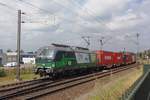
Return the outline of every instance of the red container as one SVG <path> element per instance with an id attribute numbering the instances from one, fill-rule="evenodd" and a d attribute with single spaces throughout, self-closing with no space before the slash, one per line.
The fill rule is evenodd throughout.
<path id="1" fill-rule="evenodd" d="M 124 63 L 123 60 L 123 53 L 119 52 L 115 52 L 114 55 L 114 66 L 119 66 L 123 64 Z"/>
<path id="2" fill-rule="evenodd" d="M 100 51 L 96 51 L 97 57 L 97 66 L 103 66 L 107 68 L 111 68 L 114 64 L 114 55 L 113 57 L 114 53 L 112 52 L 111 52 L 99 50 Z"/>
<path id="3" fill-rule="evenodd" d="M 136 63 L 136 55 L 134 54 L 132 54 L 132 63 Z"/>
<path id="4" fill-rule="evenodd" d="M 133 60 L 132 57 L 132 53 L 126 52 L 125 55 L 125 59 L 126 57 L 125 62 L 127 64 L 131 64 Z"/>
<path id="5" fill-rule="evenodd" d="M 97 60 L 97 66 L 102 67 L 110 68 L 114 66 L 119 66 L 125 64 L 129 64 L 137 62 L 136 61 L 136 59 L 135 54 L 128 52 L 125 53 L 121 52 L 112 52 L 99 50 L 97 52 L 96 50 Z"/>
<path id="6" fill-rule="evenodd" d="M 131 59 L 132 60 L 129 62 L 134 63 L 136 62 L 136 55 L 134 53 L 130 53 Z"/>

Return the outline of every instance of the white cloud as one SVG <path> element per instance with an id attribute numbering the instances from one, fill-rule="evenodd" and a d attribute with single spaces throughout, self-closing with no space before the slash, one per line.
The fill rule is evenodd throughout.
<path id="1" fill-rule="evenodd" d="M 121 50 L 125 47 L 131 50 L 136 51 L 132 46 L 134 45 L 129 45 L 124 38 L 126 33 L 133 34 L 138 32 L 143 33 L 146 37 L 150 37 L 148 33 L 150 28 L 149 29 L 150 24 L 149 19 L 150 14 L 149 9 L 150 0 L 144 0 L 140 2 L 138 0 L 78 0 L 78 2 L 73 0 L 43 0 L 45 1 L 39 0 L 23 0 L 32 4 L 47 11 L 43 11 L 37 8 L 22 2 L 18 0 L 13 1 L 11 0 L 1 0 L 0 2 L 2 2 L 17 9 L 21 9 L 27 14 L 22 16 L 22 20 L 28 22 L 22 25 L 22 48 L 26 50 L 35 50 L 41 46 L 48 45 L 52 42 L 63 43 L 67 43 L 71 45 L 79 45 L 83 46 L 83 41 L 80 37 L 83 35 L 89 35 L 95 37 L 91 40 L 92 44 L 91 49 L 95 49 L 99 48 L 97 40 L 101 36 L 107 36 L 108 35 L 112 37 L 112 40 L 105 47 L 108 51 L 109 49 L 114 50 Z M 0 35 L 3 39 L 0 40 L 0 47 L 5 49 L 10 48 L 16 49 L 16 39 L 17 15 L 17 11 L 13 9 L 12 10 L 6 7 L 0 5 L 0 9 L 2 9 L 0 12 Z M 143 44 L 143 48 L 147 48 L 149 46 L 146 42 L 147 38 L 145 39 Z M 52 17 L 53 15 L 56 16 L 54 21 Z M 29 22 L 36 22 L 34 23 L 28 23 Z M 82 4 L 76 4 L 80 2 Z"/>
<path id="2" fill-rule="evenodd" d="M 89 17 L 89 14 L 88 13 L 94 12 L 94 15 L 92 16 L 104 16 L 105 14 L 108 15 L 106 14 L 111 14 L 117 11 L 122 11 L 123 8 L 124 10 L 124 8 L 130 0 L 87 0 L 86 4 L 82 7 L 81 11 L 78 12 L 82 15 L 80 16 L 84 16 Z"/>
<path id="3" fill-rule="evenodd" d="M 112 30 L 120 29 L 124 29 L 131 28 L 137 25 L 138 23 L 139 25 L 142 19 L 142 17 L 140 14 L 139 16 L 133 13 L 128 13 L 128 14 L 121 16 L 115 16 L 112 20 L 112 21 L 107 24 L 107 27 L 111 29 Z"/>

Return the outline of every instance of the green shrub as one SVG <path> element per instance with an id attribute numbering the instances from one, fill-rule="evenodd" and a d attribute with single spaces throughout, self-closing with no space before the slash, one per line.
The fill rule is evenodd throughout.
<path id="1" fill-rule="evenodd" d="M 5 73 L 4 69 L 0 69 L 0 77 L 2 77 L 6 76 L 6 71 Z"/>

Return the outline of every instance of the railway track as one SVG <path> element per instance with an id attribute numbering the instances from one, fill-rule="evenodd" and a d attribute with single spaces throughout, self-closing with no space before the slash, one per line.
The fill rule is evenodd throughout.
<path id="1" fill-rule="evenodd" d="M 41 82 L 46 81 L 50 78 L 42 78 L 40 79 L 32 80 L 28 81 L 24 81 L 11 84 L 4 85 L 0 86 L 0 96 L 2 92 L 9 91 L 16 89 L 21 88 L 35 84 Z"/>
<path id="2" fill-rule="evenodd" d="M 61 80 L 55 81 L 46 80 L 46 79 L 42 81 L 43 80 L 37 80 L 32 83 L 32 80 L 31 83 L 25 82 L 25 84 L 19 85 L 18 86 L 14 85 L 13 87 L 4 87 L 1 89 L 0 87 L 0 100 L 7 99 L 7 100 L 9 99 L 13 100 L 11 99 L 17 100 L 15 99 L 22 100 L 30 100 L 35 99 L 39 97 L 44 96 L 44 95 L 54 93 L 61 90 L 75 86 L 81 84 L 100 78 L 107 76 L 111 75 L 109 74 L 114 74 L 120 72 L 134 67 L 138 65 L 134 64 L 135 65 L 129 65 L 125 67 L 122 67 L 109 70 L 105 72 L 99 72 L 87 75 L 74 78 Z M 29 84 L 31 85 L 28 85 Z"/>

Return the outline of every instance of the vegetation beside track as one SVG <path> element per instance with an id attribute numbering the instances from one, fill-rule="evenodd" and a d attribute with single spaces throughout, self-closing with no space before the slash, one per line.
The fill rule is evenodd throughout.
<path id="1" fill-rule="evenodd" d="M 139 62 L 141 64 L 150 64 L 150 59 L 140 59 Z"/>
<path id="2" fill-rule="evenodd" d="M 114 74 L 110 76 L 95 80 L 95 85 L 93 89 L 89 92 L 84 95 L 82 95 L 78 98 L 75 99 L 78 100 L 119 100 L 122 95 L 126 90 L 127 89 L 142 75 L 142 65 L 141 67 L 135 68 L 121 72 L 121 73 Z"/>
<path id="3" fill-rule="evenodd" d="M 95 91 L 95 95 L 92 95 L 90 98 L 90 100 L 118 100 L 120 97 L 126 90 L 127 89 L 142 75 L 142 69 L 134 69 L 133 71 L 133 68 L 131 72 L 130 70 L 130 72 L 125 74 L 126 75 L 120 75 L 110 78 L 110 82 L 107 83 L 107 84 L 103 82 L 99 81 L 101 82 L 96 82 L 94 90 Z"/>
<path id="4" fill-rule="evenodd" d="M 0 70 L 0 85 L 3 85 L 13 83 L 17 81 L 15 81 L 16 73 L 16 68 L 5 68 L 1 67 Z M 34 74 L 32 68 L 33 70 L 33 67 L 29 67 L 25 68 L 26 67 L 22 68 L 21 69 L 21 73 L 20 71 L 21 75 L 22 76 L 20 76 L 23 81 L 25 80 L 29 80 L 37 78 L 39 78 L 39 75 L 36 75 Z"/>
<path id="5" fill-rule="evenodd" d="M 6 73 L 4 69 L 0 69 L 0 77 L 5 77 L 6 75 Z"/>

